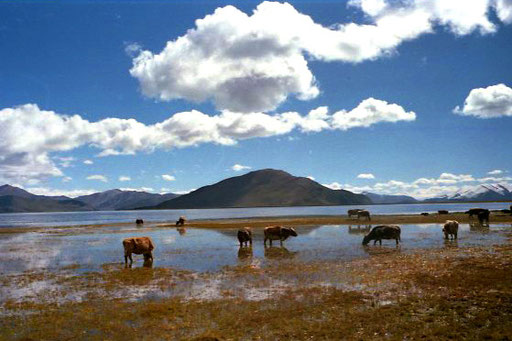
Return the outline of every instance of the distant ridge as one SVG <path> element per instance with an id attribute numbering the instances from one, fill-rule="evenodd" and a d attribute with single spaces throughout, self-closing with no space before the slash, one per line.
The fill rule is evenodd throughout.
<path id="1" fill-rule="evenodd" d="M 344 205 L 353 204 L 372 204 L 371 200 L 364 195 L 354 193 L 344 190 L 332 190 L 306 177 L 296 177 L 282 170 L 264 169 L 223 180 L 215 184 L 202 187 L 190 193 L 162 203 L 153 207 L 145 207 L 153 209 L 215 208 L 243 207 L 290 206 Z"/>
<path id="2" fill-rule="evenodd" d="M 425 202 L 456 202 L 479 201 L 512 201 L 512 185 L 505 183 L 498 183 L 496 184 L 482 184 L 470 190 L 458 191 L 454 193 L 435 198 L 426 199 Z"/>
<path id="3" fill-rule="evenodd" d="M 177 195 L 172 193 L 162 194 L 149 193 L 136 191 L 125 191 L 117 189 L 101 192 L 79 197 L 73 199 L 65 196 L 50 196 L 36 195 L 17 187 L 9 185 L 2 185 L 0 188 L 0 213 L 33 212 L 58 212 L 81 211 L 110 210 L 133 209 L 133 208 L 148 205 L 156 205 L 164 201 L 177 197 Z"/>
<path id="4" fill-rule="evenodd" d="M 85 203 L 97 210 L 125 210 L 132 209 L 143 206 L 150 206 L 157 205 L 163 202 L 178 196 L 179 195 L 171 193 L 163 194 L 150 193 L 139 191 L 126 191 L 118 189 L 113 189 L 107 191 L 95 193 L 90 195 L 80 196 L 74 199 Z"/>
<path id="5" fill-rule="evenodd" d="M 403 195 L 393 195 L 379 194 L 367 192 L 363 192 L 362 195 L 363 194 L 370 198 L 374 204 L 405 204 L 418 203 L 421 202 L 411 196 Z"/>

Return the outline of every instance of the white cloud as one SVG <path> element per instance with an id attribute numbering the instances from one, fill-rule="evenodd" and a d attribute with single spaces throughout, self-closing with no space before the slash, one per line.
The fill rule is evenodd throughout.
<path id="1" fill-rule="evenodd" d="M 97 190 L 87 189 L 64 190 L 58 189 L 53 189 L 45 187 L 29 187 L 24 189 L 31 193 L 38 195 L 51 196 L 66 196 L 72 198 L 78 197 L 79 196 L 92 194 L 98 192 Z"/>
<path id="2" fill-rule="evenodd" d="M 153 188 L 149 187 L 142 187 L 136 188 L 126 187 L 122 187 L 124 188 L 120 188 L 120 190 L 125 191 L 129 191 L 146 192 L 155 192 Z"/>
<path id="3" fill-rule="evenodd" d="M 231 167 L 232 170 L 237 172 L 239 171 L 248 170 L 252 168 L 253 167 L 241 165 L 240 164 L 236 164 Z"/>
<path id="4" fill-rule="evenodd" d="M 64 167 L 62 168 L 67 168 L 72 166 L 72 162 L 76 160 L 75 159 L 74 157 L 55 157 L 54 159 L 58 162 L 59 166 Z"/>
<path id="5" fill-rule="evenodd" d="M 510 0 L 496 0 L 495 3 L 495 7 L 497 15 L 501 21 L 507 24 L 508 24 L 512 23 L 512 1 Z"/>
<path id="6" fill-rule="evenodd" d="M 68 176 L 64 176 L 66 177 L 62 178 L 62 182 L 66 183 L 64 182 L 69 182 L 73 179 L 72 178 Z"/>
<path id="7" fill-rule="evenodd" d="M 512 88 L 509 87 L 503 84 L 498 84 L 484 88 L 480 88 L 472 89 L 466 99 L 462 108 L 458 106 L 454 108 L 453 112 L 460 115 L 473 116 L 480 118 L 493 118 L 505 116 L 512 116 Z"/>
<path id="8" fill-rule="evenodd" d="M 103 175 L 91 175 L 86 177 L 87 180 L 96 180 L 104 182 L 108 182 L 108 179 Z"/>
<path id="9" fill-rule="evenodd" d="M 217 115 L 207 115 L 198 111 L 180 112 L 161 122 L 151 125 L 147 125 L 132 119 L 107 118 L 96 122 L 89 122 L 78 115 L 68 116 L 49 111 L 41 110 L 36 104 L 28 104 L 13 108 L 0 109 L 0 130 L 3 134 L 0 140 L 0 180 L 12 183 L 25 183 L 31 179 L 42 179 L 52 176 L 62 176 L 62 173 L 53 160 L 49 158 L 49 153 L 68 151 L 83 146 L 90 146 L 100 150 L 99 156 L 134 154 L 138 152 L 150 152 L 158 148 L 164 149 L 181 148 L 207 143 L 214 143 L 224 145 L 235 145 L 238 140 L 287 134 L 296 129 L 305 132 L 316 132 L 326 129 L 338 129 L 345 130 L 356 127 L 366 127 L 379 122 L 395 122 L 399 120 L 413 120 L 416 114 L 406 111 L 398 105 L 370 98 L 361 102 L 358 107 L 348 112 L 344 110 L 329 116 L 328 107 L 320 107 L 303 116 L 296 112 L 277 113 L 272 115 L 263 113 L 241 113 L 223 112 Z M 84 164 L 91 164 L 90 160 L 85 160 Z"/>
<path id="10" fill-rule="evenodd" d="M 357 178 L 364 179 L 375 179 L 375 176 L 373 174 L 369 173 L 362 173 L 358 175 L 357 174 Z"/>
<path id="11" fill-rule="evenodd" d="M 367 15 L 365 24 L 351 23 L 336 24 L 328 27 L 315 23 L 311 17 L 298 11 L 289 3 L 261 2 L 250 16 L 232 6 L 218 8 L 211 14 L 197 20 L 194 27 L 181 36 L 168 42 L 161 52 L 142 51 L 134 59 L 129 73 L 139 81 L 142 92 L 147 96 L 165 101 L 182 98 L 194 102 L 212 100 L 218 109 L 240 112 L 249 112 L 273 110 L 291 95 L 306 101 L 319 95 L 319 87 L 308 65 L 309 60 L 325 61 L 360 62 L 392 54 L 397 47 L 405 41 L 413 40 L 424 34 L 435 32 L 436 26 L 444 26 L 457 35 L 466 35 L 476 31 L 482 34 L 496 32 L 496 25 L 489 20 L 489 11 L 494 5 L 501 20 L 510 22 L 510 0 L 413 0 L 392 2 L 381 0 L 351 0 L 350 5 L 360 9 Z"/>
<path id="12" fill-rule="evenodd" d="M 486 173 L 489 175 L 498 175 L 504 173 L 504 171 L 496 169 L 497 170 L 493 170 Z"/>
<path id="13" fill-rule="evenodd" d="M 142 46 L 139 43 L 135 42 L 131 42 L 131 43 L 126 42 L 124 50 L 127 55 L 132 58 L 139 54 L 142 50 Z"/>
<path id="14" fill-rule="evenodd" d="M 173 176 L 168 174 L 165 174 L 161 175 L 162 179 L 168 181 L 174 181 L 177 179 Z"/>
<path id="15" fill-rule="evenodd" d="M 180 195 L 184 195 L 194 191 L 197 189 L 190 189 L 188 190 L 184 190 L 172 191 L 172 193 Z"/>
<path id="16" fill-rule="evenodd" d="M 94 162 L 91 160 L 84 160 L 83 163 L 87 165 L 92 165 Z"/>
<path id="17" fill-rule="evenodd" d="M 407 112 L 400 106 L 396 104 L 388 104 L 388 102 L 372 98 L 368 98 L 360 103 L 356 108 L 348 112 L 344 110 L 334 113 L 332 117 L 332 127 L 336 129 L 346 130 L 357 127 L 368 127 L 371 125 L 381 122 L 414 121 L 416 117 L 415 112 Z"/>
<path id="18" fill-rule="evenodd" d="M 127 176 L 119 176 L 118 180 L 122 182 L 131 181 L 131 177 Z"/>

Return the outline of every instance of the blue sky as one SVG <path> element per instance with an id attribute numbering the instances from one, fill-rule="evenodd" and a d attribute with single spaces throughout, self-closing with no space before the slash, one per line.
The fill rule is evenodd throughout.
<path id="1" fill-rule="evenodd" d="M 399 5 L 381 0 L 362 0 L 349 2 L 299 2 L 284 3 L 234 2 L 119 2 L 97 3 L 83 1 L 40 3 L 18 1 L 0 3 L 0 127 L 5 137 L 0 142 L 0 181 L 17 185 L 41 194 L 78 194 L 114 188 L 150 189 L 156 192 L 183 192 L 258 168 L 278 168 L 299 176 L 311 176 L 324 185 L 358 191 L 409 194 L 418 197 L 432 196 L 485 183 L 512 183 L 511 133 L 512 115 L 512 2 L 507 0 L 444 1 L 414 1 Z"/>

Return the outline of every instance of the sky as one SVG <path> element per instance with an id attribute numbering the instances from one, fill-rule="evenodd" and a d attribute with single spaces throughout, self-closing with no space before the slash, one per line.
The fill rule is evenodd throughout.
<path id="1" fill-rule="evenodd" d="M 114 188 L 182 193 L 231 177 L 266 168 L 282 169 L 296 176 L 307 176 L 331 188 L 387 194 L 407 194 L 421 199 L 473 188 L 484 183 L 512 183 L 512 0 L 431 0 L 419 1 L 354 0 L 273 2 L 239 1 L 188 1 L 100 2 L 84 1 L 53 2 L 7 1 L 0 4 L 0 181 L 40 194 L 76 196 Z"/>

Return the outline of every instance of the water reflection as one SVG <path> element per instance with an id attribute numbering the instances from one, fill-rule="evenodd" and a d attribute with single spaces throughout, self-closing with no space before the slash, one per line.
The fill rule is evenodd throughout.
<path id="1" fill-rule="evenodd" d="M 184 236 L 186 233 L 186 228 L 182 227 L 180 227 L 176 228 L 176 229 L 181 236 Z"/>
<path id="2" fill-rule="evenodd" d="M 247 260 L 252 258 L 253 256 L 253 250 L 252 246 L 250 247 L 241 246 L 238 250 L 238 256 L 239 260 Z"/>
<path id="3" fill-rule="evenodd" d="M 395 245 L 394 247 L 377 245 L 373 246 L 366 245 L 361 247 L 363 248 L 363 249 L 366 254 L 370 256 L 378 256 L 395 253 L 400 253 L 401 251 L 401 246 L 399 245 Z"/>
<path id="4" fill-rule="evenodd" d="M 447 248 L 458 248 L 458 239 L 454 239 L 450 240 L 449 239 L 445 239 L 444 242 L 444 247 Z"/>
<path id="5" fill-rule="evenodd" d="M 348 228 L 348 233 L 351 234 L 367 234 L 371 229 L 372 225 L 359 225 L 355 226 L 349 225 Z"/>
<path id="6" fill-rule="evenodd" d="M 298 237 L 287 240 L 286 247 L 263 247 L 263 229 L 254 229 L 253 234 L 255 241 L 252 248 L 240 248 L 236 239 L 237 229 L 214 230 L 210 229 L 187 228 L 186 235 L 175 229 L 148 227 L 143 232 L 114 227 L 96 228 L 85 233 L 69 233 L 65 230 L 55 233 L 46 233 L 0 234 L 0 276 L 28 271 L 59 271 L 63 268 L 73 265 L 71 272 L 79 274 L 84 272 L 101 270 L 104 263 L 122 264 L 123 256 L 122 239 L 132 236 L 150 236 L 156 247 L 153 253 L 157 262 L 154 266 L 202 272 L 207 271 L 215 271 L 225 266 L 236 265 L 244 259 L 263 262 L 296 258 L 302 261 L 329 260 L 338 260 L 342 261 L 370 255 L 385 253 L 394 250 L 394 241 L 383 241 L 383 246 L 361 247 L 362 235 L 371 229 L 369 225 L 330 225 L 320 226 L 297 227 Z M 403 224 L 402 229 L 400 252 L 409 252 L 420 249 L 427 250 L 432 248 L 461 247 L 498 244 L 507 240 L 504 231 L 511 231 L 511 224 L 486 226 L 461 224 L 457 243 L 445 244 L 442 232 L 442 224 Z M 134 267 L 138 268 L 144 265 L 139 257 Z"/>
<path id="7" fill-rule="evenodd" d="M 282 246 L 265 246 L 264 249 L 264 254 L 265 258 L 274 259 L 292 258 L 295 257 L 298 252 L 297 251 L 293 252 L 289 251 L 286 247 Z"/>

